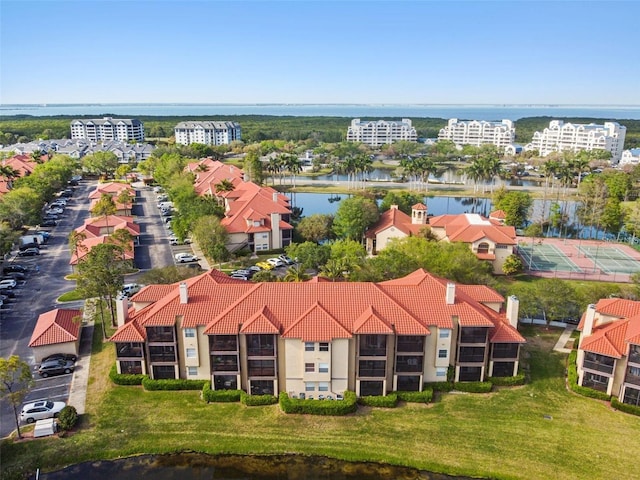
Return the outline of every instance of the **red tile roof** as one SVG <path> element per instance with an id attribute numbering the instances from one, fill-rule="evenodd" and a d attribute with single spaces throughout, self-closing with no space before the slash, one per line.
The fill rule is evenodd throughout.
<path id="1" fill-rule="evenodd" d="M 613 316 L 621 318 L 626 318 L 640 314 L 640 302 L 618 298 L 608 298 L 606 299 L 600 299 L 596 305 L 596 311 L 609 316 Z"/>
<path id="2" fill-rule="evenodd" d="M 144 330 L 136 323 L 138 322 L 129 321 L 114 334 L 109 340 L 113 342 L 130 342 L 141 343 L 145 341 L 146 337 Z"/>
<path id="3" fill-rule="evenodd" d="M 429 225 L 433 228 L 443 228 L 449 241 L 454 242 L 472 243 L 486 238 L 495 243 L 501 244 L 516 245 L 516 235 L 514 227 L 502 225 L 499 221 L 495 220 L 487 219 L 477 214 L 461 214 L 459 215 L 442 215 L 429 219 Z"/>
<path id="4" fill-rule="evenodd" d="M 627 354 L 629 343 L 640 345 L 640 302 L 630 300 L 614 298 L 615 299 L 601 299 L 596 305 L 596 316 L 592 334 L 583 339 L 579 349 L 615 358 L 620 358 Z M 598 324 L 598 312 L 610 316 L 618 317 L 618 319 L 604 323 Z M 584 326 L 585 314 L 578 327 L 582 330 Z"/>
<path id="5" fill-rule="evenodd" d="M 78 248 L 72 252 L 70 261 L 69 262 L 70 265 L 77 265 L 96 245 L 109 243 L 111 244 L 115 243 L 111 236 L 107 235 L 103 235 L 98 237 L 89 237 L 78 243 Z M 123 260 L 134 260 L 134 245 L 132 240 L 124 251 L 124 256 Z"/>
<path id="6" fill-rule="evenodd" d="M 29 343 L 29 347 L 36 347 L 61 343 L 74 342 L 79 338 L 82 310 L 56 309 L 48 312 L 44 313 L 39 316 Z"/>
<path id="7" fill-rule="evenodd" d="M 135 191 L 130 185 L 122 183 L 114 182 L 107 182 L 109 183 L 100 184 L 89 194 L 88 199 L 99 199 L 103 194 L 107 194 L 113 196 L 117 196 L 123 191 L 128 191 L 131 196 L 135 196 Z"/>
<path id="8" fill-rule="evenodd" d="M 381 214 L 378 221 L 366 231 L 365 236 L 367 238 L 376 238 L 376 235 L 385 230 L 391 227 L 395 227 L 406 235 L 416 234 L 427 225 L 421 224 L 412 224 L 412 218 L 394 206 Z"/>

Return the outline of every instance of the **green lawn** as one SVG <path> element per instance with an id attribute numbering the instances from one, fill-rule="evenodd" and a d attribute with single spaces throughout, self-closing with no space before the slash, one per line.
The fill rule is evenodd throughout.
<path id="1" fill-rule="evenodd" d="M 239 404 L 205 404 L 199 398 L 199 392 L 146 392 L 142 388 L 113 386 L 104 379 L 114 357 L 113 348 L 95 342 L 87 414 L 80 431 L 66 438 L 2 444 L 2 478 L 11 478 L 12 472 L 43 467 L 50 469 L 86 460 L 112 458 L 143 453 L 158 453 L 188 450 L 211 453 L 283 454 L 290 453 L 325 455 L 341 459 L 385 462 L 452 474 L 507 479 L 637 479 L 637 453 L 640 449 L 640 418 L 613 411 L 607 404 L 569 393 L 564 386 L 565 355 L 550 353 L 560 333 L 528 326 L 524 330 L 529 342 L 523 355 L 531 381 L 523 387 L 507 388 L 488 394 L 445 394 L 432 405 L 407 404 L 395 409 L 360 408 L 356 414 L 346 417 L 328 417 L 285 415 L 276 406 L 246 407 Z"/>

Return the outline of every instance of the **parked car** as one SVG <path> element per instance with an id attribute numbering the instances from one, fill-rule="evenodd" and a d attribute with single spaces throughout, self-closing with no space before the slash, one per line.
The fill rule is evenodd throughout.
<path id="1" fill-rule="evenodd" d="M 39 248 L 33 247 L 18 252 L 18 256 L 35 256 L 40 255 L 40 251 Z"/>
<path id="2" fill-rule="evenodd" d="M 198 261 L 197 257 L 191 254 L 187 253 L 179 253 L 175 255 L 175 260 L 180 263 L 184 263 Z"/>
<path id="3" fill-rule="evenodd" d="M 239 269 L 231 272 L 230 276 L 234 276 L 235 275 L 251 278 L 256 272 L 248 269 Z"/>
<path id="4" fill-rule="evenodd" d="M 25 404 L 22 409 L 20 415 L 21 421 L 25 421 L 27 423 L 32 423 L 38 420 L 55 417 L 57 417 L 60 412 L 66 405 L 64 402 L 55 402 L 48 400 L 41 401 Z"/>
<path id="5" fill-rule="evenodd" d="M 278 258 L 274 258 L 276 257 L 267 259 L 267 262 L 275 267 L 281 267 L 285 265 L 285 263 L 281 260 Z"/>
<path id="6" fill-rule="evenodd" d="M 41 377 L 45 378 L 52 375 L 68 374 L 73 372 L 75 368 L 75 363 L 68 360 L 64 360 L 58 359 L 41 363 L 38 369 L 38 373 Z"/>
<path id="7" fill-rule="evenodd" d="M 16 287 L 17 283 L 15 279 L 5 279 L 0 281 L 0 290 L 12 289 Z"/>
<path id="8" fill-rule="evenodd" d="M 51 214 L 60 215 L 64 213 L 64 211 L 62 208 L 54 206 L 50 206 L 50 208 L 46 211 Z"/>
<path id="9" fill-rule="evenodd" d="M 5 274 L 15 272 L 21 273 L 25 273 L 27 272 L 27 268 L 22 265 L 18 264 L 8 264 L 10 265 L 5 265 L 3 271 Z"/>
<path id="10" fill-rule="evenodd" d="M 258 266 L 264 270 L 271 270 L 275 267 L 269 263 L 265 261 L 263 261 L 261 262 L 256 263 L 256 266 Z"/>
<path id="11" fill-rule="evenodd" d="M 292 265 L 296 262 L 286 255 L 282 254 L 284 255 L 279 255 L 278 258 L 279 259 L 284 263 L 287 265 Z"/>
<path id="12" fill-rule="evenodd" d="M 121 292 L 126 296 L 129 297 L 140 291 L 143 285 L 142 285 L 135 283 L 127 283 L 129 284 L 124 284 Z"/>
<path id="13" fill-rule="evenodd" d="M 1 279 L 9 279 L 9 278 L 13 279 L 17 281 L 22 281 L 26 280 L 26 276 L 24 273 L 20 272 L 10 272 L 5 274 L 5 276 Z"/>
<path id="14" fill-rule="evenodd" d="M 55 220 L 49 219 L 45 219 L 40 223 L 40 227 L 54 227 L 58 224 L 57 223 Z"/>
<path id="15" fill-rule="evenodd" d="M 170 245 L 174 246 L 186 244 L 191 244 L 193 239 L 189 238 L 185 238 L 184 240 L 180 240 L 175 236 L 170 236 L 169 241 Z"/>
<path id="16" fill-rule="evenodd" d="M 237 279 L 245 281 L 249 281 L 249 277 L 245 275 L 237 274 L 233 274 L 229 276 L 231 277 L 229 278 Z"/>
<path id="17" fill-rule="evenodd" d="M 57 360 L 71 361 L 74 362 L 77 360 L 77 356 L 73 354 L 61 353 L 55 353 L 44 358 L 41 363 Z"/>

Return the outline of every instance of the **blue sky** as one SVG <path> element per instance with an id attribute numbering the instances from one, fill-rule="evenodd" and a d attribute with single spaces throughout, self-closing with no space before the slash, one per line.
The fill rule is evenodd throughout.
<path id="1" fill-rule="evenodd" d="M 477 104 L 490 103 L 640 105 L 640 41 L 638 37 L 639 1 L 571 1 L 354 1 L 150 1 L 59 1 L 1 0 L 0 5 L 0 103 L 379 103 L 421 104 L 426 103 Z"/>

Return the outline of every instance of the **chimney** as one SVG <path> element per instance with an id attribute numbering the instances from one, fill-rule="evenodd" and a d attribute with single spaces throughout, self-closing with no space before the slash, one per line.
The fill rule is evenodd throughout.
<path id="1" fill-rule="evenodd" d="M 453 305 L 455 302 L 455 293 L 456 287 L 455 283 L 447 283 L 446 290 L 446 304 L 449 305 Z"/>
<path id="2" fill-rule="evenodd" d="M 278 192 L 273 192 L 272 197 L 273 202 L 276 203 L 278 202 Z"/>
<path id="3" fill-rule="evenodd" d="M 390 207 L 391 210 L 396 210 L 398 209 L 398 205 L 394 204 L 393 203 Z"/>
<path id="4" fill-rule="evenodd" d="M 519 299 L 513 295 L 508 297 L 507 301 L 506 310 L 506 318 L 508 319 L 509 323 L 513 328 L 517 329 L 518 324 L 519 312 Z"/>
<path id="5" fill-rule="evenodd" d="M 585 338 L 591 335 L 592 333 L 595 319 L 596 307 L 594 304 L 590 304 L 587 308 L 585 316 L 585 320 L 583 326 L 582 332 L 581 339 Z"/>
<path id="6" fill-rule="evenodd" d="M 181 282 L 179 285 L 180 299 L 180 303 L 183 304 L 187 304 L 188 302 L 188 290 L 187 285 L 185 282 Z"/>
<path id="7" fill-rule="evenodd" d="M 118 328 L 122 326 L 127 322 L 128 318 L 128 310 L 129 306 L 128 297 L 124 296 L 121 298 L 116 298 L 116 315 Z"/>

